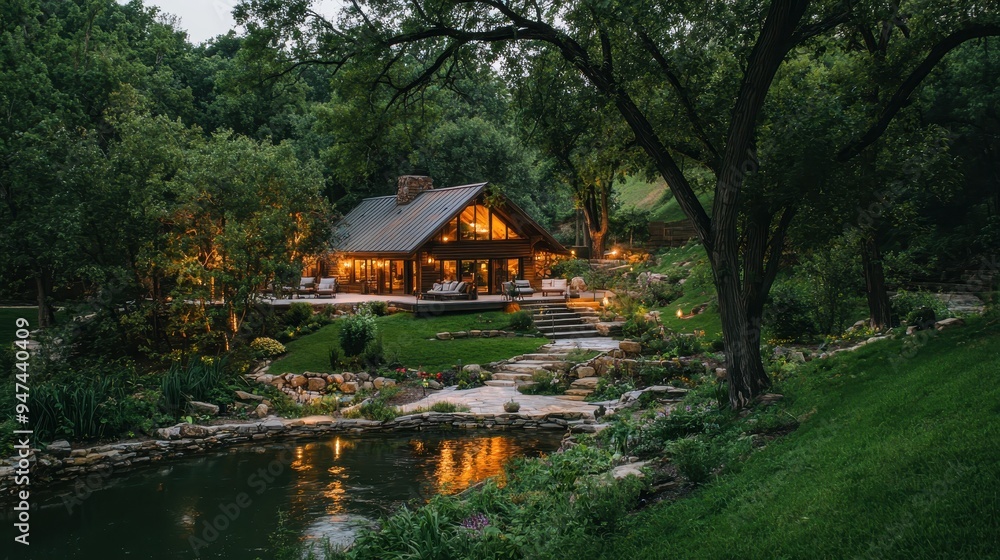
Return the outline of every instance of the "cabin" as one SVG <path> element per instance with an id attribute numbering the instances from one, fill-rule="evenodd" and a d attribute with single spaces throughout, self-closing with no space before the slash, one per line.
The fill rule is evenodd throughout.
<path id="1" fill-rule="evenodd" d="M 337 276 L 340 292 L 417 295 L 431 290 L 435 282 L 462 281 L 474 284 L 476 295 L 503 294 L 502 283 L 516 279 L 527 280 L 537 289 L 552 262 L 570 253 L 548 232 L 505 196 L 487 193 L 488 182 L 444 188 L 434 188 L 430 177 L 409 175 L 398 178 L 397 194 L 366 199 L 335 224 L 332 252 L 320 263 L 323 275 Z"/>

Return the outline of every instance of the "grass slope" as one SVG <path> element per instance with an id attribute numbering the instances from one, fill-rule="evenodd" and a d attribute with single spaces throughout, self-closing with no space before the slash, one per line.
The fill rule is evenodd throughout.
<path id="1" fill-rule="evenodd" d="M 444 341 L 433 339 L 436 333 L 446 331 L 505 329 L 509 323 L 508 315 L 501 312 L 451 314 L 437 317 L 415 318 L 412 314 L 400 313 L 378 318 L 378 323 L 387 358 L 397 357 L 406 367 L 419 367 L 436 371 L 454 366 L 459 359 L 463 364 L 491 362 L 531 352 L 547 342 L 545 338 L 492 338 L 460 339 Z M 305 371 L 330 372 L 329 349 L 339 345 L 339 322 L 335 321 L 317 332 L 286 344 L 288 355 L 271 365 L 270 372 L 276 374 L 289 372 L 298 373 Z"/>
<path id="2" fill-rule="evenodd" d="M 669 222 L 683 220 L 685 216 L 677 201 L 672 196 L 665 181 L 660 179 L 650 183 L 637 176 L 632 176 L 614 187 L 622 207 L 649 210 L 651 214 L 651 220 Z M 706 208 L 710 208 L 713 197 L 712 193 L 701 193 L 698 198 Z"/>
<path id="3" fill-rule="evenodd" d="M 715 292 L 710 283 L 710 277 L 705 277 L 706 285 L 701 285 L 697 282 L 687 281 L 682 287 L 683 294 L 679 299 L 664 307 L 657 308 L 661 313 L 661 321 L 667 328 L 677 332 L 691 333 L 695 330 L 703 330 L 709 338 L 721 338 L 721 319 L 717 311 L 711 308 L 698 315 L 689 316 L 693 308 L 711 301 Z M 657 256 L 658 264 L 650 268 L 655 272 L 665 272 L 676 263 L 698 261 L 706 261 L 705 250 L 696 242 L 691 242 L 686 245 L 668 250 Z M 688 317 L 683 319 L 677 317 L 676 312 L 679 307 Z"/>
<path id="4" fill-rule="evenodd" d="M 797 431 L 751 457 L 739 472 L 722 477 L 683 501 L 655 505 L 635 516 L 629 529 L 610 542 L 602 558 L 996 558 L 1000 549 L 1000 388 L 995 380 L 1000 368 L 1000 327 L 979 320 L 966 327 L 934 335 L 921 346 L 919 339 L 880 342 L 834 359 L 812 362 L 776 389 L 785 394 L 789 413 L 803 421 Z"/>

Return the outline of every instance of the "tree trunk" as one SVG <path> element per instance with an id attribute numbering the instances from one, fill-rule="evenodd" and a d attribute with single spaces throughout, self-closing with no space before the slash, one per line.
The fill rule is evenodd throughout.
<path id="1" fill-rule="evenodd" d="M 36 275 L 36 299 L 38 307 L 38 327 L 43 328 L 51 326 L 55 323 L 54 311 L 51 304 L 50 299 L 52 284 L 51 275 L 48 270 L 41 268 Z"/>
<path id="2" fill-rule="evenodd" d="M 872 329 L 881 330 L 891 326 L 891 310 L 889 297 L 886 289 L 882 259 L 879 247 L 877 231 L 873 230 L 868 230 L 861 240 L 862 266 L 866 287 L 866 293 L 870 316 L 869 322 Z"/>

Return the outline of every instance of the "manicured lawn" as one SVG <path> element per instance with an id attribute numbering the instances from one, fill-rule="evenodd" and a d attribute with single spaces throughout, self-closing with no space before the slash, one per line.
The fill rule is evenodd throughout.
<path id="1" fill-rule="evenodd" d="M 459 359 L 464 364 L 477 363 L 481 364 L 531 352 L 547 342 L 545 338 L 491 338 L 461 339 L 442 341 L 433 338 L 436 333 L 446 331 L 505 329 L 509 323 L 508 315 L 500 312 L 443 315 L 438 317 L 416 318 L 411 314 L 401 313 L 379 318 L 378 323 L 387 358 L 397 357 L 406 367 L 422 367 L 426 370 L 438 371 L 455 365 Z M 289 353 L 271 366 L 270 371 L 275 374 L 307 371 L 330 372 L 329 351 L 331 347 L 339 347 L 338 337 L 339 323 L 335 321 L 317 332 L 286 344 Z"/>
<path id="2" fill-rule="evenodd" d="M 666 182 L 660 179 L 650 183 L 638 176 L 631 176 L 622 184 L 615 186 L 615 190 L 623 207 L 650 211 L 650 216 L 653 221 L 673 222 L 686 218 L 676 199 L 669 195 Z M 711 208 L 714 193 L 708 192 L 698 194 L 699 201 L 707 208 Z"/>
<path id="3" fill-rule="evenodd" d="M 931 336 L 924 344 L 911 336 L 905 349 L 901 341 L 879 342 L 847 355 L 810 363 L 775 390 L 785 394 L 787 411 L 802 421 L 798 430 L 752 456 L 739 472 L 726 475 L 679 502 L 657 504 L 635 515 L 628 529 L 614 537 L 599 557 L 608 558 L 997 558 L 1000 543 L 1000 388 L 995 380 L 1000 367 L 1000 327 L 980 319 L 965 327 Z"/>

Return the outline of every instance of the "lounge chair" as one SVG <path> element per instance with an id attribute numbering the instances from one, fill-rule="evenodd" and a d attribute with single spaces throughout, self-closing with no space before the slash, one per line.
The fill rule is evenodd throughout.
<path id="1" fill-rule="evenodd" d="M 512 299 L 520 299 L 526 296 L 530 296 L 535 292 L 528 280 L 513 280 L 515 281 L 503 283 L 503 289 L 505 294 Z"/>
<path id="2" fill-rule="evenodd" d="M 325 277 L 320 279 L 320 281 L 315 290 L 316 297 L 321 297 L 328 296 L 332 298 L 336 298 L 337 284 L 337 279 L 333 277 Z"/>
<path id="3" fill-rule="evenodd" d="M 546 296 L 549 293 L 557 294 L 565 296 L 567 291 L 567 283 L 566 279 L 560 278 L 555 278 L 553 279 L 545 279 L 541 280 L 541 292 L 542 296 Z"/>
<path id="4" fill-rule="evenodd" d="M 315 278 L 309 277 L 301 277 L 299 286 L 295 291 L 296 296 L 301 296 L 305 294 L 316 294 L 316 283 Z"/>

